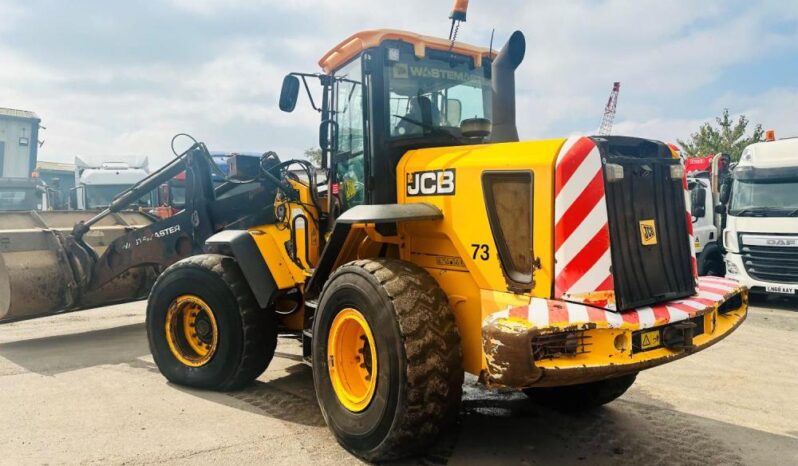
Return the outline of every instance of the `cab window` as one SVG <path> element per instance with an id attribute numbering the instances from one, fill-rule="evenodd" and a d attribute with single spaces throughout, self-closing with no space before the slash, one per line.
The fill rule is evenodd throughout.
<path id="1" fill-rule="evenodd" d="M 339 209 L 343 211 L 364 202 L 364 180 L 365 176 L 364 163 L 364 134 L 363 91 L 361 59 L 357 58 L 351 62 L 335 72 L 334 109 L 334 118 L 337 125 L 335 151 L 333 158 L 334 167 L 333 192 L 340 204 Z"/>
<path id="2" fill-rule="evenodd" d="M 453 138 L 461 138 L 460 126 L 463 120 L 474 118 L 490 118 L 490 79 L 487 67 L 475 67 L 472 59 L 452 55 L 442 51 L 428 50 L 425 58 L 416 57 L 412 47 L 401 44 L 388 46 L 386 69 L 388 88 L 388 110 L 390 114 L 388 133 L 391 138 L 400 138 L 431 134 L 447 133 Z"/>

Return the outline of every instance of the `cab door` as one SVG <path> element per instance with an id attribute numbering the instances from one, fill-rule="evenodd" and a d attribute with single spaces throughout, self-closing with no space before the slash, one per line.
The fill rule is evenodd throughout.
<path id="1" fill-rule="evenodd" d="M 332 104 L 334 124 L 330 186 L 330 213 L 333 219 L 349 208 L 365 203 L 367 190 L 366 143 L 365 96 L 362 66 L 362 59 L 358 57 L 336 71 L 334 75 L 333 100 Z"/>

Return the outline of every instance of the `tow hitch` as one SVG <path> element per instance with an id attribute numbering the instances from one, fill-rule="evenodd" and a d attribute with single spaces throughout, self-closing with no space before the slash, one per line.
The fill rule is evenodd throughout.
<path id="1" fill-rule="evenodd" d="M 696 346 L 693 343 L 694 331 L 696 324 L 691 321 L 684 321 L 665 327 L 662 332 L 662 344 L 667 348 L 673 350 L 687 350 L 692 349 Z"/>
<path id="2" fill-rule="evenodd" d="M 704 334 L 704 316 L 700 315 L 689 320 L 683 321 L 658 328 L 641 330 L 633 333 L 633 353 L 637 353 L 654 350 L 660 348 L 665 348 L 676 351 L 681 350 L 691 350 L 695 348 L 693 341 L 694 337 Z"/>

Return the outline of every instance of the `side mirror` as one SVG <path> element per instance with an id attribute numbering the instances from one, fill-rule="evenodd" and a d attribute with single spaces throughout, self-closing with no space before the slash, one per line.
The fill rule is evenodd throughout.
<path id="1" fill-rule="evenodd" d="M 716 214 L 723 215 L 727 213 L 727 208 L 725 204 L 719 204 L 714 207 L 714 211 Z"/>
<path id="2" fill-rule="evenodd" d="M 73 187 L 75 195 L 75 205 L 78 210 L 85 210 L 86 208 L 85 190 L 84 186 L 78 186 L 74 188 Z"/>
<path id="3" fill-rule="evenodd" d="M 723 205 L 727 204 L 730 198 L 731 184 L 729 180 L 727 180 L 721 185 L 719 195 L 719 200 Z"/>
<path id="4" fill-rule="evenodd" d="M 698 218 L 703 218 L 706 214 L 706 199 L 707 191 L 702 187 L 694 189 L 691 193 L 691 204 L 692 215 Z"/>
<path id="5" fill-rule="evenodd" d="M 455 127 L 459 127 L 462 120 L 462 102 L 457 99 L 447 99 L 446 104 L 446 119 L 449 126 Z"/>
<path id="6" fill-rule="evenodd" d="M 284 77 L 282 85 L 281 93 L 279 101 L 279 108 L 285 112 L 292 112 L 295 108 L 297 102 L 300 85 L 299 78 L 290 74 Z"/>

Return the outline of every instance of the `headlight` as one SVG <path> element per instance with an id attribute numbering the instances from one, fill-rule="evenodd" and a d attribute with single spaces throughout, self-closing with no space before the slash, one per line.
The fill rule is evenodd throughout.
<path id="1" fill-rule="evenodd" d="M 725 262 L 726 266 L 726 270 L 728 274 L 730 274 L 735 275 L 739 273 L 739 271 L 735 264 L 731 261 L 727 260 Z"/>
<path id="2" fill-rule="evenodd" d="M 724 236 L 723 240 L 726 250 L 732 252 L 739 252 L 739 247 L 736 232 L 727 230 L 724 232 Z"/>

